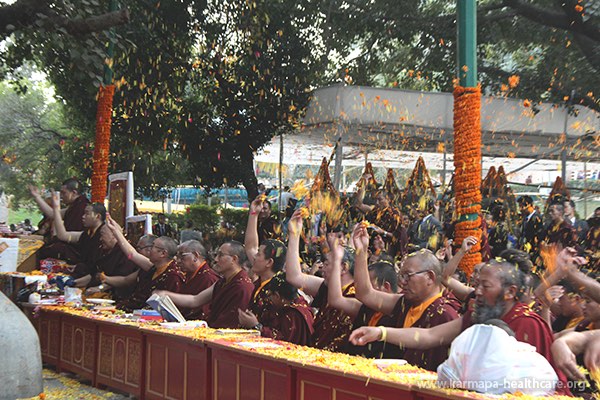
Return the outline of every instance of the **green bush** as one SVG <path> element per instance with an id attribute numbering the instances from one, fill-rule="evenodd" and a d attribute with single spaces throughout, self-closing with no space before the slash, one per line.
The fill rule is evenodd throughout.
<path id="1" fill-rule="evenodd" d="M 220 217 L 217 213 L 217 206 L 210 206 L 202 204 L 192 204 L 182 216 L 184 222 L 189 219 L 194 223 L 194 227 L 205 233 L 212 233 L 219 227 Z M 186 225 L 182 224 L 180 227 L 181 230 Z"/>
<path id="2" fill-rule="evenodd" d="M 245 230 L 248 218 L 248 210 L 233 209 L 227 208 L 229 209 L 221 209 L 221 214 L 223 221 L 229 224 L 234 229 L 242 234 L 246 231 Z"/>

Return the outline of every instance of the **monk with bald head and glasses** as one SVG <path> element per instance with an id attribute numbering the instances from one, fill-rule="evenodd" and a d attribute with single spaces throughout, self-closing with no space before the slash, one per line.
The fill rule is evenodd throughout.
<path id="1" fill-rule="evenodd" d="M 457 312 L 444 293 L 442 282 L 442 267 L 440 262 L 430 250 L 422 250 L 408 255 L 402 264 L 398 275 L 401 293 L 391 293 L 375 290 L 370 279 L 367 263 L 369 236 L 364 225 L 358 224 L 354 230 L 352 239 L 356 249 L 355 274 L 356 296 L 365 306 L 384 315 L 394 315 L 396 328 L 429 328 L 440 325 L 458 318 Z M 442 343 L 426 348 L 417 348 L 401 345 L 405 349 L 401 357 L 412 364 L 433 371 L 447 358 L 449 348 L 447 343 Z M 359 339 L 362 332 L 374 333 L 395 328 L 375 327 L 361 327 L 353 333 L 354 345 L 363 345 Z"/>
<path id="2" fill-rule="evenodd" d="M 220 246 L 217 252 L 215 260 L 215 269 L 221 276 L 219 280 L 211 286 L 195 295 L 176 293 L 165 291 L 155 291 L 161 295 L 168 295 L 179 308 L 198 308 L 210 303 L 210 311 L 205 321 L 213 328 L 239 328 L 238 309 L 247 309 L 250 302 L 254 287 L 252 282 L 242 266 L 246 261 L 245 247 L 237 241 L 228 241 Z"/>
<path id="3" fill-rule="evenodd" d="M 397 328 L 361 327 L 352 333 L 350 339 L 355 345 L 365 345 L 371 342 L 383 340 L 411 349 L 420 350 L 429 350 L 441 346 L 448 346 L 462 332 L 474 324 L 484 323 L 491 319 L 501 319 L 514 331 L 516 339 L 530 344 L 554 366 L 550 350 L 553 340 L 552 331 L 546 322 L 538 315 L 531 310 L 527 304 L 521 302 L 526 274 L 514 264 L 502 259 L 494 259 L 481 268 L 475 293 L 476 297 L 472 307 L 461 317 L 453 319 L 448 322 L 427 328 L 405 326 Z M 561 386 L 557 385 L 556 389 L 558 394 L 568 394 L 566 379 L 563 373 L 557 370 L 557 374 L 562 382 Z M 412 265 L 404 266 L 406 274 L 423 270 L 412 270 Z M 447 356 L 446 352 L 443 357 Z"/>

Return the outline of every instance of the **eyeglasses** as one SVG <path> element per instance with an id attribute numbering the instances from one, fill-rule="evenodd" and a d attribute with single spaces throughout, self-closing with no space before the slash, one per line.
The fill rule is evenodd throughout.
<path id="1" fill-rule="evenodd" d="M 223 252 L 219 250 L 216 254 L 217 257 L 231 256 L 230 254 L 224 253 Z"/>
<path id="2" fill-rule="evenodd" d="M 150 248 L 154 247 L 152 246 L 154 245 L 146 245 L 148 246 L 138 247 L 138 250 L 141 250 L 139 251 L 144 250 Z"/>
<path id="3" fill-rule="evenodd" d="M 166 249 L 155 245 L 152 245 L 151 248 L 154 248 L 162 251 L 166 251 Z"/>
<path id="4" fill-rule="evenodd" d="M 407 281 L 410 280 L 411 277 L 415 275 L 427 272 L 432 271 L 431 269 L 427 269 L 425 270 L 407 273 L 403 273 L 399 274 L 399 279 L 403 281 Z"/>

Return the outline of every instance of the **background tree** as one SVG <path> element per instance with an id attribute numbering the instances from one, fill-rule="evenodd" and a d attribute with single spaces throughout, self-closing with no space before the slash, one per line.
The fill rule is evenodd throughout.
<path id="1" fill-rule="evenodd" d="M 29 88 L 26 94 L 18 94 L 8 83 L 0 82 L 0 186 L 9 189 L 17 205 L 23 198 L 29 198 L 27 184 L 32 183 L 39 185 L 45 184 L 48 188 L 57 188 L 67 174 L 77 175 L 78 171 L 74 167 L 73 161 L 76 155 L 79 157 L 90 152 L 89 144 L 81 141 L 81 133 L 64 125 L 64 104 L 54 101 L 51 97 L 51 89 L 47 83 L 30 81 L 26 83 Z"/>
<path id="2" fill-rule="evenodd" d="M 576 90 L 575 101 L 600 111 L 600 103 L 594 90 L 600 87 L 600 3 L 589 0 L 480 0 L 478 4 L 478 54 L 480 77 L 484 91 L 490 94 L 501 94 L 541 101 L 564 102 L 565 96 L 570 96 L 572 90 Z M 338 76 L 357 84 L 395 86 L 424 90 L 451 91 L 456 67 L 456 51 L 455 2 L 435 0 L 425 2 L 380 0 L 375 2 L 360 0 L 345 1 L 331 0 L 328 24 L 332 29 L 326 43 L 339 53 L 342 61 L 338 68 Z"/>
<path id="3" fill-rule="evenodd" d="M 309 91 L 320 82 L 321 54 L 315 43 L 319 21 L 318 15 L 310 13 L 310 2 L 285 0 L 254 2 L 208 2 L 206 13 L 212 17 L 206 20 L 190 82 L 190 88 L 183 105 L 187 115 L 179 129 L 181 148 L 188 159 L 199 184 L 210 187 L 243 183 L 250 199 L 257 195 L 257 181 L 253 167 L 254 153 L 275 135 L 283 131 L 288 131 L 297 126 L 301 113 L 308 101 Z"/>

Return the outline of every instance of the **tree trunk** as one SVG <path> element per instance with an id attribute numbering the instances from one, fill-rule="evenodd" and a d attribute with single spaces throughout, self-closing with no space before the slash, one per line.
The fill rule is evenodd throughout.
<path id="1" fill-rule="evenodd" d="M 258 195 L 258 181 L 254 170 L 254 166 L 253 162 L 254 158 L 253 152 L 249 149 L 242 153 L 241 159 L 242 169 L 241 173 L 242 175 L 242 183 L 247 190 L 248 200 L 250 202 L 255 199 Z"/>

